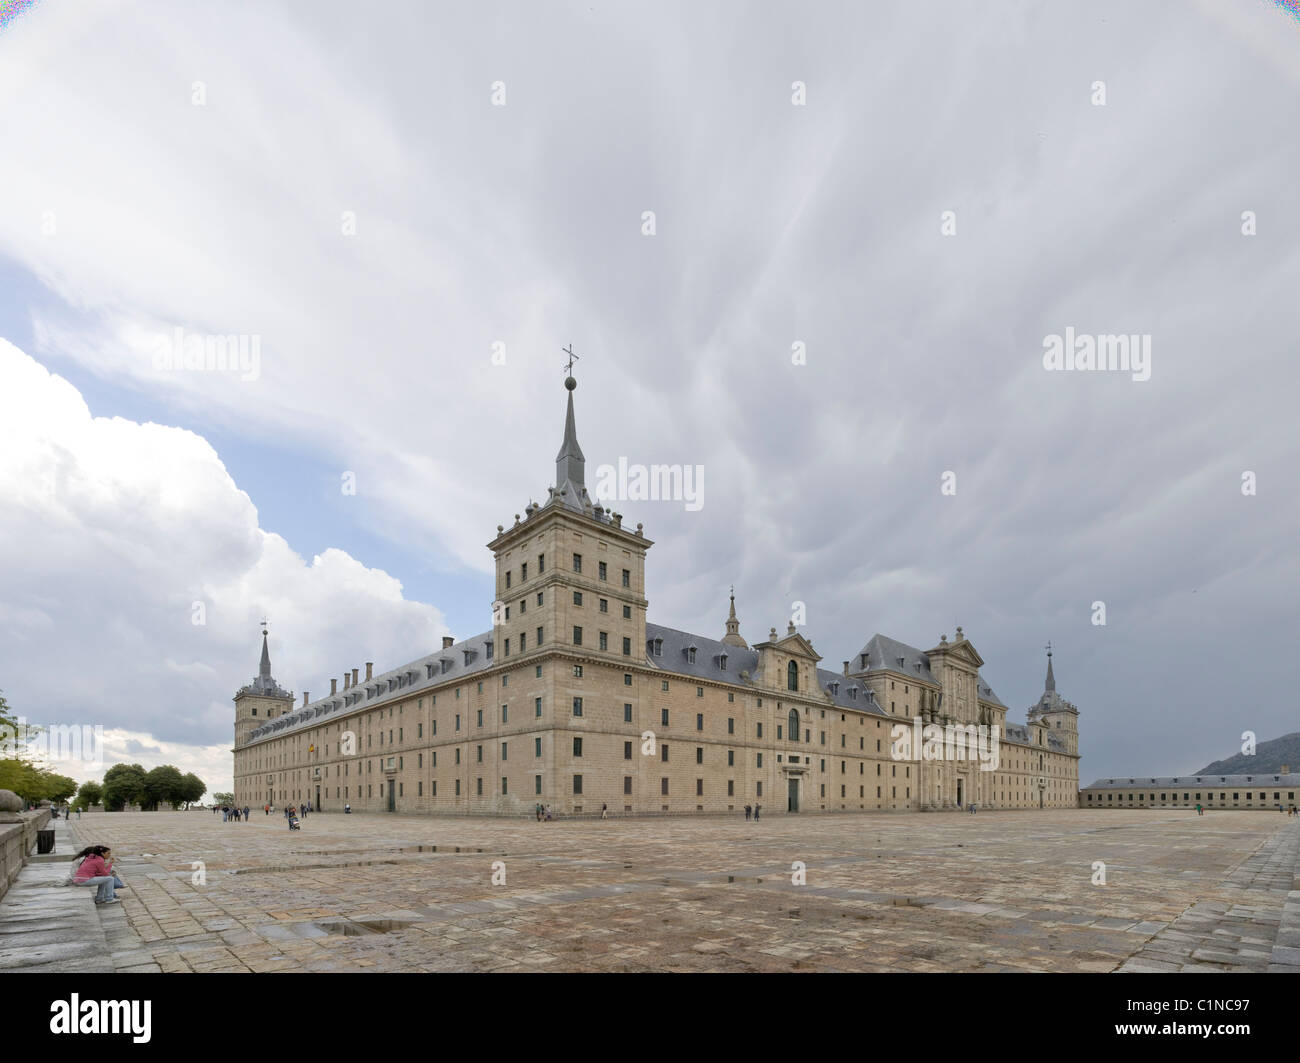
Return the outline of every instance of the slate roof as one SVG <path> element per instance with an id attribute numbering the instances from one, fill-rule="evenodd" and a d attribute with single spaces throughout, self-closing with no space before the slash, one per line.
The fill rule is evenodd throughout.
<path id="1" fill-rule="evenodd" d="M 375 675 L 369 680 L 360 679 L 356 686 L 316 700 L 272 720 L 253 730 L 248 736 L 249 742 L 324 722 L 355 710 L 359 706 L 380 705 L 400 691 L 403 696 L 471 676 L 495 665 L 496 660 L 487 656 L 487 644 L 494 640 L 494 631 L 489 631 L 436 651 L 398 668 Z"/>
<path id="2" fill-rule="evenodd" d="M 913 675 L 931 682 L 936 682 L 931 671 L 928 655 L 923 651 L 899 641 L 877 633 L 868 642 L 850 664 L 850 671 L 886 669 L 908 675 Z M 1003 708 L 1010 709 L 999 698 L 983 678 L 977 674 L 977 690 L 979 698 Z"/>
<path id="3" fill-rule="evenodd" d="M 1279 786 L 1300 787 L 1300 773 L 1291 772 L 1286 774 L 1274 773 L 1223 775 L 1210 775 L 1167 777 L 1121 777 L 1097 780 L 1089 786 L 1082 788 L 1088 790 L 1110 790 L 1157 787 L 1177 788 L 1188 787 L 1217 788 L 1229 787 L 1252 788 Z"/>

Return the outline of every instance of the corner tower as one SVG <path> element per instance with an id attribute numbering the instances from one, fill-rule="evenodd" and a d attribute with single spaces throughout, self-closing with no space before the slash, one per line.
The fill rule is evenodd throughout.
<path id="1" fill-rule="evenodd" d="M 235 749 L 241 748 L 245 743 L 249 732 L 266 721 L 290 711 L 293 706 L 293 695 L 278 684 L 272 676 L 267 637 L 268 631 L 263 627 L 263 642 L 258 675 L 236 693 L 233 700 L 236 708 L 235 733 Z"/>
<path id="2" fill-rule="evenodd" d="M 1048 662 L 1044 693 L 1036 704 L 1028 710 L 1027 719 L 1031 726 L 1040 721 L 1050 734 L 1058 736 L 1065 746 L 1065 751 L 1072 755 L 1078 755 L 1078 710 L 1073 704 L 1064 699 L 1057 693 L 1052 661 L 1052 652 L 1050 642 L 1047 648 Z"/>
<path id="3" fill-rule="evenodd" d="M 645 555 L 651 544 L 638 524 L 633 532 L 622 525 L 622 515 L 591 500 L 585 485 L 585 459 L 577 440 L 574 399 L 577 382 L 571 375 L 564 380 L 568 395 L 563 439 L 556 461 L 556 481 L 543 504 L 530 502 L 509 528 L 499 524 L 497 537 L 488 544 L 496 560 L 493 651 L 498 660 L 541 651 L 562 652 L 626 664 L 643 661 L 645 654 Z"/>

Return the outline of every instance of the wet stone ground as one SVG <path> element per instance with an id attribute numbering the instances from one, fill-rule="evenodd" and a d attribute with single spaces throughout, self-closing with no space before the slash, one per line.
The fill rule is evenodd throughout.
<path id="1" fill-rule="evenodd" d="M 1284 970 L 1298 949 L 1286 947 L 1288 897 L 1296 916 L 1300 822 L 1272 812 L 1066 811 L 772 816 L 756 824 L 737 816 L 555 821 L 317 814 L 290 833 L 282 817 L 256 813 L 248 823 L 225 824 L 210 812 L 87 815 L 71 824 L 78 844 L 110 844 L 128 885 L 120 904 L 94 909 L 89 891 L 76 891 L 103 931 L 105 962 L 117 971 L 949 971 Z M 5 967 L 42 969 L 38 943 Z M 1098 861 L 1105 864 L 1105 885 L 1096 883 Z"/>

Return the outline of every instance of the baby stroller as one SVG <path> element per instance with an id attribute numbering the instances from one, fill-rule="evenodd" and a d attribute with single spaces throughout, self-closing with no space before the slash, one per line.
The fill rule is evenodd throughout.
<path id="1" fill-rule="evenodd" d="M 290 830 L 300 830 L 299 820 L 296 814 L 292 814 L 288 817 L 289 827 Z"/>

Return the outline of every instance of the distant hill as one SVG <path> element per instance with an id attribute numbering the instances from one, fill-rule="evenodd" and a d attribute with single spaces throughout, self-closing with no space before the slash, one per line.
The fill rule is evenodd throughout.
<path id="1" fill-rule="evenodd" d="M 1271 740 L 1257 743 L 1255 756 L 1241 754 L 1215 762 L 1191 774 L 1196 775 L 1262 774 L 1278 773 L 1283 766 L 1288 766 L 1292 772 L 1300 772 L 1300 731 Z"/>

